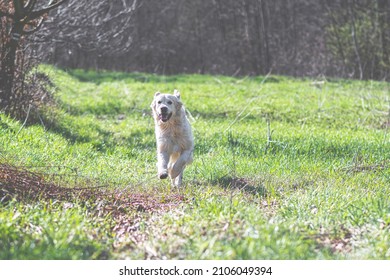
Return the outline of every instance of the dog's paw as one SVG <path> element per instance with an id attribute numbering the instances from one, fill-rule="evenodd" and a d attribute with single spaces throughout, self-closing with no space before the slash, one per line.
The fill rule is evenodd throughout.
<path id="1" fill-rule="evenodd" d="M 168 173 L 164 172 L 165 173 L 161 173 L 158 175 L 159 179 L 166 179 L 168 177 Z"/>

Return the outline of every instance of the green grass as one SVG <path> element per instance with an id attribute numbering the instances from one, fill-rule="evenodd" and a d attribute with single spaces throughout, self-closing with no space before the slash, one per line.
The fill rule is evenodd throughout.
<path id="1" fill-rule="evenodd" d="M 219 76 L 195 75 L 162 76 L 140 73 L 121 73 L 74 70 L 65 72 L 49 66 L 42 66 L 40 70 L 48 74 L 55 85 L 52 90 L 59 105 L 41 112 L 43 123 L 26 126 L 0 113 L 0 161 L 46 174 L 47 179 L 67 187 L 99 186 L 157 197 L 163 201 L 176 192 L 184 197 L 183 202 L 163 211 L 129 211 L 127 218 L 133 220 L 134 228 L 127 233 L 119 232 L 115 228 L 117 221 L 111 215 L 99 216 L 94 207 L 82 201 L 72 201 L 73 208 L 65 207 L 66 203 L 55 199 L 0 202 L 0 230 L 1 258 L 6 259 L 120 259 L 124 258 L 191 259 L 390 259 L 390 158 L 389 113 L 390 99 L 388 83 L 371 81 L 329 80 L 322 84 L 316 84 L 310 79 L 298 79 L 280 76 L 235 78 Z M 191 121 L 195 138 L 194 163 L 186 169 L 183 187 L 179 190 L 171 187 L 168 181 L 158 181 L 156 174 L 154 126 L 149 107 L 155 91 L 172 92 L 176 88 L 181 92 L 183 101 L 192 116 Z"/>
<path id="2" fill-rule="evenodd" d="M 13 202 L 5 206 L 1 204 L 0 213 L 0 246 L 2 249 L 0 252 L 0 259 L 91 259 L 105 259 L 109 253 L 110 247 L 107 243 L 109 237 L 99 218 L 88 216 L 83 209 L 76 208 L 64 209 L 64 205 L 57 206 L 52 203 L 48 203 L 22 204 Z"/>

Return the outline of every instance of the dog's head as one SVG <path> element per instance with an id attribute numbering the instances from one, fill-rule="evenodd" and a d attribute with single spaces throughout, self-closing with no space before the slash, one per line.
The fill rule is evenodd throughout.
<path id="1" fill-rule="evenodd" d="M 159 92 L 156 92 L 154 96 L 153 103 L 152 101 L 151 107 L 153 111 L 153 112 L 155 119 L 164 123 L 169 121 L 172 117 L 177 115 L 180 114 L 181 106 L 182 108 L 182 103 L 180 99 L 180 93 L 176 90 L 175 90 L 173 95 L 171 94 L 163 94 Z"/>

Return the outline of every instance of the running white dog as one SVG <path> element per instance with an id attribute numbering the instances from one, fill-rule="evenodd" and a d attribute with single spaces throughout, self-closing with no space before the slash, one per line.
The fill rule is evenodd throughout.
<path id="1" fill-rule="evenodd" d="M 157 159 L 158 177 L 163 180 L 169 176 L 173 184 L 178 187 L 181 185 L 183 176 L 183 171 L 186 165 L 191 163 L 193 159 L 193 154 L 194 144 L 192 132 L 190 124 L 186 116 L 185 109 L 180 99 L 180 93 L 176 90 L 174 90 L 174 94 L 163 94 L 159 92 L 156 92 L 151 106 L 155 123 L 155 131 L 157 143 Z"/>

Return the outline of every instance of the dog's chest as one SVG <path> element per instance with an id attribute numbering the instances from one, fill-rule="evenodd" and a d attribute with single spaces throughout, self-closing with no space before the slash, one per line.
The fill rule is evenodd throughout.
<path id="1" fill-rule="evenodd" d="M 185 129 L 177 129 L 177 127 L 167 127 L 166 129 L 162 129 L 159 134 L 157 138 L 158 143 L 159 142 L 163 149 L 168 150 L 172 152 L 180 152 L 188 148 L 192 141 L 190 136 Z"/>

